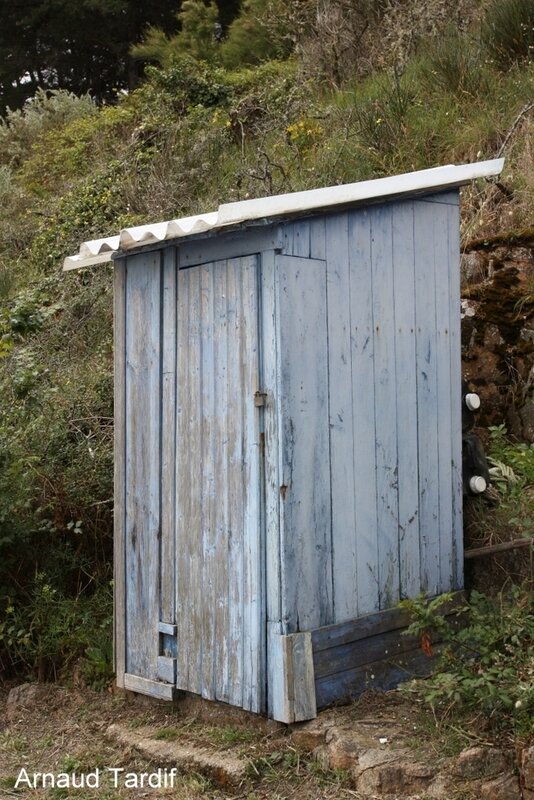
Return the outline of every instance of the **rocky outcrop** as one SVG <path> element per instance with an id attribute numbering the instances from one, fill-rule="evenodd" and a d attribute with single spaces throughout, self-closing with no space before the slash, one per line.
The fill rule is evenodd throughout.
<path id="1" fill-rule="evenodd" d="M 509 433 L 524 441 L 534 442 L 534 230 L 522 234 L 469 243 L 462 257 L 462 358 L 463 376 L 468 382 L 472 391 L 480 395 L 482 402 L 478 423 L 484 427 L 505 423 Z"/>
<path id="2" fill-rule="evenodd" d="M 353 720 L 340 716 L 334 717 L 326 712 L 315 720 L 295 726 L 292 732 L 292 742 L 303 749 L 313 748 L 313 754 L 324 769 L 345 771 L 351 775 L 354 787 L 362 797 L 386 800 L 420 799 L 447 800 L 457 796 L 489 800 L 519 800 L 531 797 L 522 790 L 514 768 L 514 751 L 485 745 L 469 747 L 454 757 L 437 757 L 435 752 L 421 743 L 414 749 L 409 723 L 405 727 L 396 720 L 376 720 L 369 718 Z M 523 752 L 522 784 L 528 788 L 532 779 L 531 750 Z"/>

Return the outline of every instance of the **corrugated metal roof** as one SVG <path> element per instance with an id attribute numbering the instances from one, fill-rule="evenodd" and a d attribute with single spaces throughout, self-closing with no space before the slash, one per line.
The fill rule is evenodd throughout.
<path id="1" fill-rule="evenodd" d="M 346 206 L 384 197 L 406 195 L 432 189 L 437 190 L 464 184 L 473 179 L 498 175 L 503 168 L 504 158 L 464 165 L 451 165 L 361 182 L 236 202 L 221 205 L 216 212 L 124 229 L 116 236 L 88 241 L 82 244 L 78 254 L 65 258 L 63 269 L 68 270 L 110 261 L 115 253 L 124 252 L 142 246 L 147 246 L 258 220 L 277 218 L 341 206 Z"/>

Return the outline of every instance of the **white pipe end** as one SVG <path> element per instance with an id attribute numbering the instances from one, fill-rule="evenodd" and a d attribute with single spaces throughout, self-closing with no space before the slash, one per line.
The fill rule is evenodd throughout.
<path id="1" fill-rule="evenodd" d="M 467 407 L 470 411 L 477 411 L 480 407 L 481 403 L 479 395 L 475 393 L 466 393 L 464 400 Z"/>
<path id="2" fill-rule="evenodd" d="M 481 494 L 486 490 L 487 486 L 486 480 L 481 476 L 471 476 L 469 483 L 470 490 L 475 494 Z"/>

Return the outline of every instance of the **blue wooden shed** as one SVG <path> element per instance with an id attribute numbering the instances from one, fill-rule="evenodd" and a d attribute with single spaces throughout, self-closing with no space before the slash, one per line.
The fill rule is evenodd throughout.
<path id="1" fill-rule="evenodd" d="M 389 178 L 222 205 L 216 213 L 124 230 L 117 236 L 86 243 L 65 264 L 66 270 L 113 260 L 115 281 L 115 649 L 117 685 L 166 699 L 180 689 L 289 722 L 314 717 L 318 708 L 355 696 L 365 688 L 389 687 L 401 678 L 415 646 L 398 634 L 405 621 L 397 606 L 399 600 L 425 592 L 432 596 L 462 587 L 461 393 L 458 187 L 474 178 L 499 174 L 502 160 L 443 167 Z"/>

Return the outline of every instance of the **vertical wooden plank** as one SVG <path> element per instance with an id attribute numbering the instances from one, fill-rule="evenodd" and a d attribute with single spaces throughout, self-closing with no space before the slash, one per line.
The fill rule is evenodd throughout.
<path id="1" fill-rule="evenodd" d="M 242 280 L 238 259 L 227 261 L 227 289 L 228 317 L 226 350 L 227 362 L 227 391 L 228 405 L 225 413 L 228 419 L 226 464 L 223 468 L 227 485 L 226 490 L 228 509 L 228 548 L 227 563 L 229 590 L 229 641 L 227 653 L 227 671 L 227 695 L 230 703 L 230 695 L 233 689 L 233 702 L 242 705 L 243 687 L 243 551 L 244 521 L 243 517 L 244 475 L 243 465 L 245 457 L 242 432 L 243 414 L 243 403 L 251 398 L 243 398 L 242 361 L 239 345 L 241 328 L 243 323 Z"/>
<path id="2" fill-rule="evenodd" d="M 270 717 L 279 719 L 277 706 L 282 695 L 279 683 L 281 679 L 280 652 L 279 643 L 281 634 L 287 632 L 283 628 L 281 602 L 281 515 L 283 511 L 280 495 L 280 450 L 279 443 L 281 427 L 280 413 L 281 381 L 279 352 L 280 324 L 278 288 L 278 272 L 275 268 L 275 254 L 273 250 L 261 254 L 261 321 L 260 325 L 262 353 L 262 388 L 266 393 L 266 402 L 264 412 L 264 461 L 265 505 L 264 515 L 265 537 L 265 580 L 267 635 L 267 710 Z"/>
<path id="3" fill-rule="evenodd" d="M 266 567 L 266 614 L 269 623 L 281 624 L 280 520 L 279 437 L 280 424 L 279 420 L 280 406 L 279 333 L 278 295 L 276 283 L 275 257 L 274 250 L 261 255 L 261 306 L 262 388 L 266 393 L 264 416 L 264 440 Z M 277 633 L 283 632 L 278 628 Z"/>
<path id="4" fill-rule="evenodd" d="M 282 618 L 287 619 L 288 631 L 308 630 L 328 623 L 333 615 L 332 586 L 329 432 L 328 427 L 328 364 L 326 298 L 326 264 L 322 261 L 279 256 L 281 361 L 283 417 L 282 446 L 283 464 L 280 489 L 281 501 L 285 506 L 282 545 Z"/>
<path id="5" fill-rule="evenodd" d="M 114 262 L 114 660 L 117 685 L 122 688 L 124 679 L 126 652 L 126 619 L 125 550 L 126 472 L 125 466 L 126 428 L 125 377 L 126 342 L 126 309 L 125 305 L 126 287 L 126 261 L 122 259 Z"/>
<path id="6" fill-rule="evenodd" d="M 214 590 L 218 569 L 215 509 L 217 499 L 215 493 L 215 462 L 213 449 L 215 436 L 215 374 L 214 351 L 214 283 L 215 271 L 212 264 L 200 266 L 200 327 L 201 349 L 201 454 L 202 464 L 201 487 L 202 549 L 202 626 L 201 630 L 202 652 L 201 672 L 202 676 L 202 696 L 208 699 L 215 699 L 215 678 L 214 657 L 216 642 L 216 633 L 214 621 L 214 609 L 211 602 L 206 602 L 207 598 L 214 599 Z"/>
<path id="7" fill-rule="evenodd" d="M 437 202 L 434 206 L 434 257 L 436 288 L 436 391 L 438 438 L 438 450 L 437 457 L 438 479 L 440 572 L 438 592 L 450 591 L 453 587 L 452 550 L 453 537 L 451 465 L 452 461 L 451 375 L 450 369 L 451 361 L 450 322 L 449 250 L 448 246 L 449 206 Z"/>
<path id="8" fill-rule="evenodd" d="M 284 225 L 284 254 L 306 258 L 310 258 L 310 233 L 311 229 L 309 220 L 298 220 L 289 222 Z"/>
<path id="9" fill-rule="evenodd" d="M 328 368 L 331 482 L 334 620 L 340 622 L 358 616 L 357 569 L 357 548 L 355 522 L 354 469 L 353 394 L 351 344 L 350 274 L 349 265 L 348 214 L 338 214 L 327 217 L 326 224 L 328 340 Z"/>
<path id="10" fill-rule="evenodd" d="M 452 589 L 459 589 L 463 587 L 463 517 L 462 474 L 461 409 L 461 384 L 460 305 L 460 230 L 458 189 L 456 189 L 453 198 L 449 195 L 450 200 L 454 199 L 454 204 L 448 208 L 448 264 L 449 286 L 450 373 L 451 435 L 452 527 L 452 550 L 451 554 L 452 570 Z"/>
<path id="11" fill-rule="evenodd" d="M 357 564 L 357 602 L 359 616 L 379 610 L 378 541 L 379 532 L 377 524 L 376 499 L 375 399 L 374 338 L 371 255 L 371 233 L 370 210 L 352 211 L 349 217 L 350 296 L 352 329 L 352 378 L 353 382 L 354 496 L 356 520 Z"/>
<path id="12" fill-rule="evenodd" d="M 397 366 L 396 377 L 398 456 L 398 467 L 400 594 L 401 598 L 413 598 L 420 590 L 419 512 L 418 471 L 416 347 L 415 320 L 414 227 L 413 202 L 408 200 L 393 206 L 393 244 L 394 264 L 393 285 L 395 308 L 395 362 Z"/>
<path id="13" fill-rule="evenodd" d="M 326 219 L 324 215 L 310 220 L 310 258 L 321 260 L 326 260 Z"/>
<path id="14" fill-rule="evenodd" d="M 176 291 L 176 253 L 174 248 L 170 247 L 163 251 L 162 324 L 162 388 L 161 431 L 161 538 L 160 561 L 161 578 L 160 621 L 174 623 L 175 619 L 175 512 L 176 490 L 175 482 L 176 434 L 176 312 L 177 308 Z"/>
<path id="15" fill-rule="evenodd" d="M 204 655 L 212 659 L 214 682 L 214 697 L 227 702 L 231 701 L 232 679 L 240 701 L 241 680 L 237 669 L 228 670 L 228 659 L 236 643 L 235 629 L 231 631 L 229 623 L 229 584 L 232 579 L 229 569 L 228 549 L 233 538 L 230 526 L 230 508 L 237 501 L 228 490 L 229 475 L 228 464 L 228 444 L 233 432 L 229 418 L 229 411 L 234 408 L 233 399 L 228 396 L 228 329 L 230 301 L 227 284 L 227 275 L 232 262 L 218 261 L 209 266 L 213 277 L 212 289 L 213 295 L 213 357 L 212 366 L 214 377 L 212 389 L 214 394 L 213 404 L 211 408 L 213 429 L 211 435 L 210 449 L 213 453 L 213 492 L 208 501 L 211 507 L 210 517 L 213 521 L 213 569 L 210 578 L 210 594 L 214 602 L 209 604 L 208 613 L 213 616 L 213 649 Z"/>
<path id="16" fill-rule="evenodd" d="M 375 377 L 376 470 L 377 485 L 376 489 L 378 530 L 379 580 L 380 609 L 390 608 L 399 601 L 398 500 L 397 416 L 396 399 L 395 326 L 395 307 L 393 289 L 393 259 L 392 204 L 385 204 L 373 209 L 371 216 L 372 244 L 372 277 Z"/>
<path id="17" fill-rule="evenodd" d="M 292 641 L 292 657 L 294 718 L 296 722 L 312 719 L 317 716 L 312 642 L 310 632 L 302 632 L 291 637 Z"/>
<path id="18" fill-rule="evenodd" d="M 177 415 L 176 476 L 177 498 L 176 538 L 177 598 L 177 688 L 201 693 L 202 627 L 202 600 L 203 596 L 201 551 L 202 543 L 202 523 L 200 497 L 202 478 L 201 439 L 201 344 L 200 321 L 200 267 L 178 271 L 177 352 Z"/>
<path id="19" fill-rule="evenodd" d="M 260 436 L 259 423 L 260 409 L 256 408 L 254 401 L 254 393 L 260 389 L 259 378 L 259 355 L 258 256 L 248 256 L 237 262 L 242 275 L 243 297 L 243 324 L 240 339 L 241 361 L 243 373 L 241 400 L 242 405 L 243 435 L 246 448 L 243 481 L 243 554 L 244 576 L 243 590 L 244 594 L 243 629 L 243 691 L 242 704 L 245 709 L 258 712 L 264 709 L 265 693 L 264 681 L 265 641 L 264 552 L 264 542 L 261 534 L 260 483 Z"/>
<path id="20" fill-rule="evenodd" d="M 159 600 L 160 596 L 159 576 L 160 506 L 161 364 L 160 331 L 161 277 L 160 252 L 139 254 L 128 259 L 126 293 L 126 412 L 127 418 L 126 441 L 126 567 L 128 616 L 126 636 L 128 649 L 126 671 L 133 675 L 153 680 L 157 678 Z"/>
<path id="21" fill-rule="evenodd" d="M 274 635 L 270 647 L 272 654 L 273 672 L 272 695 L 272 717 L 276 720 L 289 724 L 314 718 L 317 714 L 315 694 L 315 687 L 312 642 L 311 633 L 307 631 L 289 635 Z"/>
<path id="22" fill-rule="evenodd" d="M 436 315 L 434 247 L 434 216 L 438 205 L 414 200 L 415 282 L 417 383 L 419 474 L 419 512 L 421 568 L 421 590 L 431 595 L 437 594 L 439 590 L 440 575 L 438 483 L 437 477 L 438 437 L 437 414 L 436 335 Z"/>

